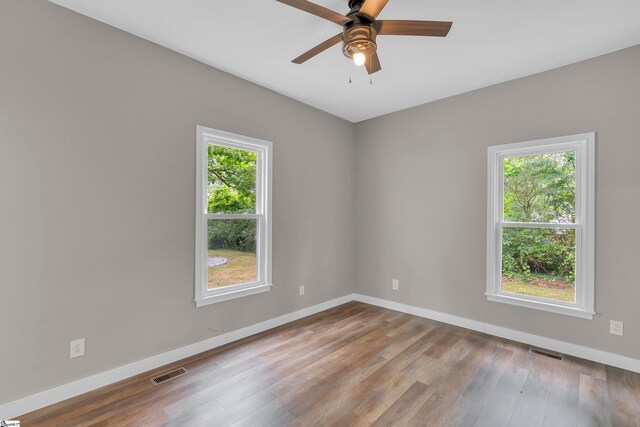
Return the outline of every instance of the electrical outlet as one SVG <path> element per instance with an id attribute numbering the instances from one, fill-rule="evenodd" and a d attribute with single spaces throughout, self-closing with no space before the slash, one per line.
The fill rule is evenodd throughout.
<path id="1" fill-rule="evenodd" d="M 304 285 L 300 285 L 302 286 L 299 286 L 299 295 L 301 296 L 305 295 L 305 289 Z"/>
<path id="2" fill-rule="evenodd" d="M 618 321 L 610 320 L 610 334 L 616 335 L 623 336 L 623 323 L 622 321 Z"/>
<path id="3" fill-rule="evenodd" d="M 85 340 L 86 339 L 83 338 L 71 341 L 70 342 L 70 358 L 74 358 L 82 356 L 86 355 L 85 354 Z"/>
<path id="4" fill-rule="evenodd" d="M 397 279 L 392 279 L 392 288 L 394 291 L 398 291 L 399 289 L 399 280 Z"/>

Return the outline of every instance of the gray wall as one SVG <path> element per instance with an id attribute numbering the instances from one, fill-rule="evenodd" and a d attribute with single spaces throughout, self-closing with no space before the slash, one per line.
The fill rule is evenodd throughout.
<path id="1" fill-rule="evenodd" d="M 640 359 L 640 280 L 638 274 L 640 259 L 640 164 L 640 45 L 619 52 L 544 73 L 483 89 L 356 124 L 356 290 L 361 293 L 418 306 L 621 354 Z M 597 131 L 596 274 L 596 317 L 592 321 L 491 302 L 485 300 L 486 210 L 487 146 L 584 132 Z M 610 319 L 625 321 L 625 337 L 615 337 L 608 333 Z M 391 291 L 391 278 L 400 279 L 400 292 Z"/>
<path id="2" fill-rule="evenodd" d="M 348 294 L 353 282 L 353 126 L 347 122 L 184 57 L 176 53 L 41 0 L 1 0 L 0 5 L 0 293 L 0 403 L 213 336 L 209 329 L 232 330 Z M 273 248 L 273 287 L 271 292 L 196 309 L 194 305 L 195 128 L 197 124 L 274 141 Z M 87 338 L 87 355 L 81 358 L 69 360 L 69 340 L 81 337 Z M 306 285 L 306 296 L 298 297 L 298 285 Z"/>
<path id="3" fill-rule="evenodd" d="M 210 337 L 209 328 L 229 331 L 350 293 L 359 292 L 640 358 L 640 285 L 635 268 L 639 263 L 640 155 L 640 46 L 571 66 L 458 96 L 354 125 L 201 64 L 163 48 L 41 0 L 1 0 L 0 5 L 0 197 L 0 379 L 0 403 Z M 598 131 L 596 316 L 592 322 L 485 301 L 486 148 L 490 145 L 592 131 Z M 196 309 L 193 305 L 195 124 L 274 141 L 274 287 L 271 292 Z M 87 337 L 87 356 L 69 360 L 68 340 Z M 625 337 L 608 335 L 608 319 L 625 321 Z M 391 292 L 391 278 L 401 279 L 400 292 Z M 299 284 L 306 285 L 306 296 L 298 297 Z"/>

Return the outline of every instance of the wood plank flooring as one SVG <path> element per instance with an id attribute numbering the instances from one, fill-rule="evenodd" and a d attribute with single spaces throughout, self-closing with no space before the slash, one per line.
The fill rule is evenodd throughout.
<path id="1" fill-rule="evenodd" d="M 352 302 L 83 395 L 19 417 L 23 426 L 95 426 L 386 426 L 640 426 L 640 374 L 570 357 L 557 361 L 529 354 L 525 345 L 425 319 L 356 302 Z M 183 365 L 190 373 L 158 385 L 153 385 L 149 378 Z"/>

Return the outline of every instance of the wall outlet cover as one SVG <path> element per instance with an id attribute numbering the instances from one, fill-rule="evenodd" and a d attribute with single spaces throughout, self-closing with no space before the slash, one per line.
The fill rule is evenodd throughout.
<path id="1" fill-rule="evenodd" d="M 399 289 L 399 280 L 397 279 L 392 279 L 392 288 L 394 291 L 398 291 Z"/>
<path id="2" fill-rule="evenodd" d="M 85 354 L 85 340 L 86 339 L 83 338 L 71 341 L 70 342 L 70 358 L 74 358 L 82 356 L 86 355 Z"/>
<path id="3" fill-rule="evenodd" d="M 623 336 L 623 322 L 621 321 L 610 320 L 610 334 L 621 336 Z"/>
<path id="4" fill-rule="evenodd" d="M 304 285 L 300 285 L 302 286 L 299 286 L 299 295 L 301 296 L 305 295 L 305 289 Z"/>

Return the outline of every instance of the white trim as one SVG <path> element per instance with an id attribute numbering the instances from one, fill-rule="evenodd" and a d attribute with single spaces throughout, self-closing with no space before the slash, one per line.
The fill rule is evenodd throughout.
<path id="1" fill-rule="evenodd" d="M 257 285 L 249 286 L 245 288 L 238 289 L 228 286 L 220 289 L 228 290 L 225 292 L 221 292 L 214 295 L 205 296 L 195 300 L 196 307 L 200 307 L 245 296 L 266 292 L 270 291 L 272 284 L 259 284 Z M 242 286 L 241 284 L 236 286 Z"/>
<path id="2" fill-rule="evenodd" d="M 254 214 L 205 214 L 203 219 L 218 219 L 222 220 L 227 219 L 261 219 L 264 215 Z"/>
<path id="3" fill-rule="evenodd" d="M 522 298 L 517 294 L 500 293 L 495 295 L 489 294 L 486 295 L 489 301 L 506 303 L 523 307 L 536 309 L 549 312 L 587 319 L 593 319 L 595 312 L 581 309 L 574 306 L 558 304 L 553 303 L 546 299 L 531 297 Z"/>
<path id="4" fill-rule="evenodd" d="M 354 300 L 373 305 L 430 319 L 499 337 L 577 357 L 635 372 L 640 373 L 640 360 L 580 345 L 528 333 L 487 323 L 458 316 L 373 297 L 358 294 L 354 294 Z"/>
<path id="5" fill-rule="evenodd" d="M 498 224 L 498 225 L 502 227 L 517 228 L 543 228 L 566 229 L 576 229 L 582 226 L 578 223 L 556 223 L 534 222 L 514 222 L 504 221 Z"/>
<path id="6" fill-rule="evenodd" d="M 196 195 L 195 242 L 195 295 L 194 300 L 197 307 L 245 296 L 269 291 L 272 285 L 271 261 L 272 237 L 271 215 L 272 211 L 272 150 L 273 146 L 271 142 L 204 127 L 196 126 Z M 230 285 L 212 290 L 208 289 L 207 264 L 207 222 L 211 219 L 252 219 L 256 220 L 257 242 L 256 248 L 257 266 L 257 282 Z M 208 180 L 208 158 L 207 149 L 210 144 L 255 152 L 257 157 L 256 174 L 256 212 L 251 214 L 207 214 L 207 191 L 205 184 Z"/>
<path id="7" fill-rule="evenodd" d="M 360 294 L 350 294 L 345 296 L 290 313 L 173 350 L 65 384 L 54 388 L 0 405 L 0 419 L 13 419 L 24 414 L 94 390 L 151 370 L 229 343 L 355 300 L 360 302 L 409 314 L 520 342 L 631 371 L 640 373 L 640 360 L 579 345 L 498 326 L 475 320 Z"/>
<path id="8" fill-rule="evenodd" d="M 488 147 L 487 199 L 487 229 L 486 294 L 488 301 L 504 303 L 587 319 L 593 319 L 595 305 L 594 300 L 595 226 L 595 132 L 509 144 Z M 576 258 L 575 271 L 576 299 L 575 303 L 565 303 L 557 301 L 503 292 L 501 287 L 502 229 L 505 227 L 574 229 L 576 234 Z M 562 152 L 575 151 L 576 158 L 575 223 L 570 224 L 510 222 L 503 220 L 503 201 L 503 159 L 507 156 L 521 156 Z"/>
<path id="9" fill-rule="evenodd" d="M 157 355 L 106 371 L 65 384 L 54 388 L 0 405 L 0 419 L 13 419 L 19 416 L 56 403 L 91 391 L 143 373 L 200 353 L 279 326 L 322 311 L 344 304 L 353 300 L 353 294 L 345 296 L 312 306 L 214 337 Z"/>

